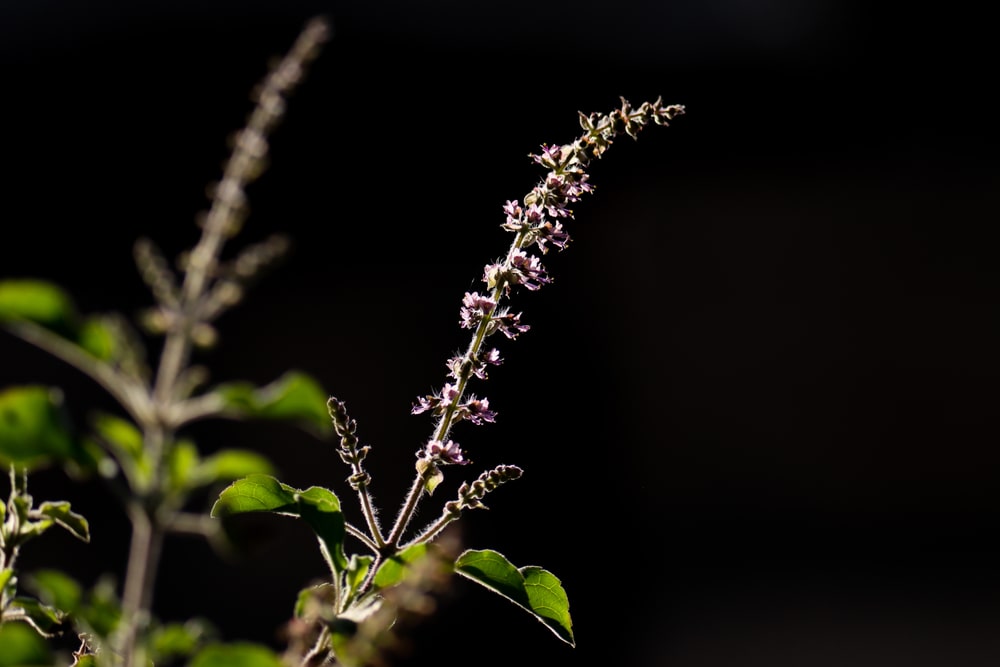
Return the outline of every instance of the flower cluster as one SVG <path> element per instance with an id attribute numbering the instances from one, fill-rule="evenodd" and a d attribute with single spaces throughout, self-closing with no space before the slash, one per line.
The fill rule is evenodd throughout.
<path id="1" fill-rule="evenodd" d="M 521 201 L 507 200 L 502 207 L 506 218 L 501 228 L 516 235 L 505 258 L 485 266 L 482 279 L 490 293 L 465 292 L 460 311 L 460 326 L 474 331 L 473 338 L 466 352 L 452 357 L 447 363 L 450 375 L 456 382 L 446 384 L 440 393 L 419 398 L 412 410 L 413 415 L 429 411 L 439 417 L 434 436 L 427 447 L 444 442 L 453 424 L 464 419 L 476 424 L 494 421 L 495 415 L 489 408 L 488 400 L 473 398 L 463 402 L 463 395 L 470 377 L 487 379 L 486 366 L 500 364 L 500 354 L 495 348 L 484 352 L 483 341 L 498 331 L 511 339 L 528 330 L 530 325 L 521 323 L 521 315 L 499 306 L 499 302 L 518 286 L 534 292 L 552 281 L 540 258 L 527 252 L 534 245 L 543 256 L 552 248 L 563 251 L 571 241 L 562 220 L 574 217 L 570 205 L 580 200 L 582 195 L 593 192 L 586 169 L 592 160 L 600 158 L 616 137 L 624 133 L 635 139 L 640 130 L 650 123 L 665 125 L 685 111 L 682 105 L 663 105 L 661 98 L 634 108 L 622 97 L 621 107 L 608 114 L 579 114 L 583 134 L 571 143 L 563 145 L 542 145 L 540 153 L 528 157 L 549 171 Z"/>
<path id="2" fill-rule="evenodd" d="M 440 395 L 429 395 L 418 398 L 418 402 L 412 406 L 411 414 L 417 414 L 429 411 L 435 414 L 444 415 L 450 408 L 452 412 L 451 419 L 456 422 L 465 419 L 477 425 L 481 425 L 486 422 L 495 422 L 495 413 L 489 409 L 489 402 L 487 398 L 479 399 L 473 396 L 461 403 L 455 403 L 458 392 L 456 386 L 449 383 L 444 386 Z"/>

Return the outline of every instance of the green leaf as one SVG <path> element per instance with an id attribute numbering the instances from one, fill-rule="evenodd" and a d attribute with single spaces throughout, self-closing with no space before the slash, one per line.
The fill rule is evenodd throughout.
<path id="1" fill-rule="evenodd" d="M 101 317 L 89 317 L 83 323 L 76 337 L 77 344 L 95 357 L 103 361 L 109 361 L 115 358 L 119 347 L 119 343 L 113 330 L 105 319 Z"/>
<path id="2" fill-rule="evenodd" d="M 121 603 L 117 596 L 115 583 L 111 577 L 102 577 L 95 584 L 88 593 L 85 600 L 77 610 L 76 616 L 92 630 L 100 639 L 106 639 L 117 629 L 121 616 Z"/>
<path id="3" fill-rule="evenodd" d="M 150 481 L 151 473 L 151 464 L 145 451 L 143 434 L 132 422 L 114 415 L 98 412 L 92 419 L 92 427 L 96 436 L 112 451 L 133 485 L 141 489 L 146 488 Z"/>
<path id="4" fill-rule="evenodd" d="M 48 667 L 54 664 L 54 659 L 45 640 L 25 623 L 7 623 L 0 626 L 0 667 L 28 667 L 43 666 Z"/>
<path id="5" fill-rule="evenodd" d="M 345 579 L 346 591 L 346 596 L 345 604 L 350 604 L 353 600 L 358 590 L 369 570 L 374 559 L 370 556 L 360 556 L 353 554 L 350 558 L 347 566 Z"/>
<path id="6" fill-rule="evenodd" d="M 222 492 L 212 508 L 211 516 L 219 518 L 250 512 L 271 512 L 303 518 L 316 534 L 320 541 L 321 551 L 335 573 L 343 571 L 348 565 L 343 549 L 343 542 L 346 535 L 346 527 L 339 500 L 331 490 L 315 486 L 301 491 L 280 482 L 272 476 L 255 474 L 234 482 Z"/>
<path id="7" fill-rule="evenodd" d="M 243 416 L 267 419 L 290 420 L 315 433 L 324 437 L 334 432 L 326 405 L 328 396 L 316 380 L 299 371 L 290 371 L 266 386 L 259 388 L 247 382 L 226 383 L 212 390 L 223 399 L 227 408 Z"/>
<path id="8" fill-rule="evenodd" d="M 230 644 L 212 644 L 201 650 L 189 664 L 188 667 L 283 667 L 283 663 L 277 655 L 265 646 L 248 642 L 238 642 Z"/>
<path id="9" fill-rule="evenodd" d="M 78 315 L 72 300 L 64 290 L 50 282 L 32 279 L 0 280 L 0 322 L 9 321 L 27 321 L 35 323 L 69 338 L 74 338 L 78 327 Z"/>
<path id="10" fill-rule="evenodd" d="M 72 512 L 70 503 L 65 501 L 57 501 L 53 502 L 43 502 L 36 511 L 44 516 L 49 518 L 84 542 L 90 542 L 89 523 L 82 515 Z"/>
<path id="11" fill-rule="evenodd" d="M 81 450 L 70 435 L 68 419 L 64 410 L 61 392 L 44 386 L 28 385 L 7 388 L 0 392 L 0 463 L 5 467 L 12 463 L 31 469 L 47 465 L 54 461 L 78 458 Z"/>
<path id="12" fill-rule="evenodd" d="M 414 544 L 384 561 L 378 569 L 373 580 L 373 584 L 376 589 L 384 589 L 395 585 L 401 582 L 407 573 L 411 564 L 425 555 L 428 549 L 428 543 Z"/>
<path id="13" fill-rule="evenodd" d="M 296 515 L 295 508 L 295 489 L 280 482 L 272 476 L 256 474 L 237 480 L 221 492 L 211 511 L 211 516 L 218 518 L 249 512 L 272 512 Z"/>
<path id="14" fill-rule="evenodd" d="M 24 597 L 15 597 L 4 611 L 4 619 L 21 620 L 28 623 L 40 633 L 48 637 L 53 631 L 58 629 L 64 619 L 64 614 L 58 610 L 32 598 Z"/>
<path id="15" fill-rule="evenodd" d="M 155 628 L 152 633 L 151 646 L 157 662 L 176 656 L 190 656 L 204 643 L 206 634 L 210 629 L 203 623 L 195 621 L 190 621 L 186 623 L 170 623 Z"/>
<path id="16" fill-rule="evenodd" d="M 227 482 L 254 474 L 261 474 L 268 475 L 273 473 L 273 466 L 267 458 L 253 451 L 238 449 L 225 449 L 207 457 L 196 467 L 191 476 L 192 482 L 198 486 L 203 486 L 223 481 Z"/>
<path id="17" fill-rule="evenodd" d="M 478 583 L 508 599 L 529 612 L 545 625 L 558 637 L 569 644 L 575 647 L 568 598 L 558 578 L 548 571 L 536 566 L 528 566 L 517 569 L 503 555 L 491 550 L 468 550 L 459 556 L 455 564 L 455 572 Z"/>
<path id="18" fill-rule="evenodd" d="M 25 586 L 43 602 L 64 612 L 72 614 L 79 608 L 83 598 L 83 590 L 79 583 L 63 572 L 52 569 L 36 570 L 26 577 Z"/>
<path id="19" fill-rule="evenodd" d="M 9 568 L 0 571 L 0 596 L 2 596 L 4 589 L 12 578 L 14 574 L 13 570 Z"/>
<path id="20" fill-rule="evenodd" d="M 168 452 L 167 467 L 169 483 L 172 490 L 183 492 L 197 485 L 193 482 L 194 473 L 200 462 L 200 458 L 197 448 L 192 441 L 182 440 L 175 443 Z"/>

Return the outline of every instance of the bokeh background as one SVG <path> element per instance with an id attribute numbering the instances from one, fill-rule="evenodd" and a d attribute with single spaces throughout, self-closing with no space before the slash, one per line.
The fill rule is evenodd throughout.
<path id="1" fill-rule="evenodd" d="M 172 257 L 196 241 L 195 217 L 250 106 L 249 91 L 312 15 L 327 15 L 335 31 L 273 138 L 270 169 L 250 190 L 251 216 L 233 248 L 280 231 L 293 240 L 293 254 L 220 323 L 222 345 L 200 358 L 218 379 L 272 380 L 288 368 L 305 369 L 346 402 L 367 444 L 375 494 L 388 521 L 408 487 L 414 451 L 430 432 L 430 418 L 408 415 L 412 400 L 442 385 L 445 360 L 467 340 L 457 321 L 461 296 L 508 245 L 500 204 L 527 193 L 540 176 L 527 153 L 577 135 L 576 112 L 610 111 L 621 97 L 686 104 L 687 116 L 617 144 L 591 171 L 596 194 L 579 203 L 569 251 L 546 258 L 555 284 L 514 298 L 532 331 L 500 348 L 507 362 L 477 389 L 500 412 L 497 425 L 455 431 L 475 463 L 466 476 L 505 462 L 527 471 L 461 522 L 466 547 L 499 549 L 518 565 L 539 564 L 560 576 L 569 594 L 578 646 L 572 650 L 507 601 L 459 580 L 433 620 L 412 637 L 411 665 L 608 664 L 650 667 L 994 666 L 1000 663 L 1000 454 L 997 421 L 1000 321 L 993 43 L 989 21 L 956 3 L 926 7 L 834 0 L 432 3 L 289 2 L 12 2 L 0 5 L 3 144 L 0 275 L 48 277 L 70 289 L 82 310 L 134 312 L 151 303 L 130 259 L 134 239 L 148 235 Z M 324 571 L 314 540 L 302 525 L 276 517 L 255 524 L 255 547 L 239 559 L 223 559 L 194 537 L 169 541 L 157 592 L 158 613 L 167 620 L 207 615 L 227 637 L 282 645 L 278 633 L 298 590 Z M 86 581 L 124 568 L 128 526 L 100 484 L 75 484 L 53 469 L 35 477 L 38 496 L 62 495 L 92 519 L 93 545 L 48 536 L 23 555 L 23 568 L 61 566 Z M 345 469 L 327 444 L 282 424 L 212 423 L 192 432 L 205 448 L 248 446 L 272 457 L 288 484 L 332 486 L 349 500 Z M 20 341 L 0 334 L 0 383 L 44 382 L 62 386 L 77 418 L 113 405 L 93 383 Z M 463 475 L 455 474 L 440 493 L 449 499 Z"/>

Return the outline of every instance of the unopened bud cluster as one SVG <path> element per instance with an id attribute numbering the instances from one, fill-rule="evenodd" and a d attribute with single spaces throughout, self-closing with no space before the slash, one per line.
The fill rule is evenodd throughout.
<path id="1" fill-rule="evenodd" d="M 452 519 L 456 519 L 460 516 L 463 509 L 488 509 L 482 502 L 485 495 L 505 483 L 520 478 L 523 472 L 519 467 L 510 465 L 500 465 L 492 470 L 482 473 L 473 483 L 464 482 L 460 487 L 458 493 L 458 499 L 445 504 L 445 514 Z"/>
<path id="2" fill-rule="evenodd" d="M 356 421 L 347 414 L 345 403 L 331 396 L 326 403 L 332 420 L 335 432 L 341 438 L 338 453 L 343 462 L 351 466 L 353 474 L 347 479 L 354 490 L 367 486 L 371 480 L 370 476 L 363 469 L 362 464 L 370 449 L 369 445 L 358 448 L 359 441 L 356 435 Z"/>

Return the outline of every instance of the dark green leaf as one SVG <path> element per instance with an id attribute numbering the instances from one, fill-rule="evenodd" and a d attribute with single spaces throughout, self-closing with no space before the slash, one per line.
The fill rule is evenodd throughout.
<path id="1" fill-rule="evenodd" d="M 321 550 L 334 572 L 342 571 L 348 566 L 343 549 L 343 542 L 346 535 L 345 523 L 338 497 L 331 491 L 321 487 L 314 487 L 301 491 L 280 482 L 272 476 L 256 474 L 236 481 L 224 490 L 212 508 L 211 515 L 219 518 L 243 513 L 264 511 L 302 517 L 320 539 Z"/>
<path id="2" fill-rule="evenodd" d="M 54 664 L 54 660 L 45 640 L 25 623 L 15 623 L 0 624 L 0 667 L 49 667 Z"/>
<path id="3" fill-rule="evenodd" d="M 217 386 L 214 390 L 224 401 L 228 409 L 248 417 L 270 419 L 291 420 L 320 435 L 326 436 L 332 433 L 332 425 L 326 405 L 328 396 L 316 380 L 302 372 L 290 371 L 266 386 L 258 388 L 244 381 Z"/>
<path id="4" fill-rule="evenodd" d="M 246 642 L 238 642 L 230 644 L 212 644 L 201 650 L 189 664 L 188 667 L 283 667 L 282 661 L 274 652 L 262 645 Z"/>
<path id="5" fill-rule="evenodd" d="M 64 411 L 61 392 L 44 386 L 28 385 L 7 388 L 0 392 L 0 463 L 4 466 L 14 463 L 30 469 L 46 465 L 52 462 L 80 457 L 79 447 L 71 437 L 67 417 Z"/>
<path id="6" fill-rule="evenodd" d="M 42 515 L 49 518 L 85 542 L 90 542 L 89 524 L 87 520 L 81 515 L 71 511 L 70 503 L 65 501 L 43 502 L 36 511 Z"/>
<path id="7" fill-rule="evenodd" d="M 427 553 L 428 543 L 421 543 L 409 547 L 384 561 L 378 569 L 373 580 L 373 584 L 376 589 L 382 589 L 394 586 L 402 581 L 408 571 L 410 564 L 421 558 Z"/>
<path id="8" fill-rule="evenodd" d="M 560 581 L 548 571 L 535 566 L 516 568 L 502 555 L 491 550 L 468 550 L 459 556 L 455 564 L 455 571 L 512 601 L 532 614 L 562 640 L 575 646 L 568 599 Z"/>
<path id="9" fill-rule="evenodd" d="M 72 300 L 65 291 L 53 283 L 32 279 L 0 280 L 0 322 L 9 321 L 29 321 L 44 327 L 71 339 L 75 338 L 78 325 L 78 315 Z"/>

